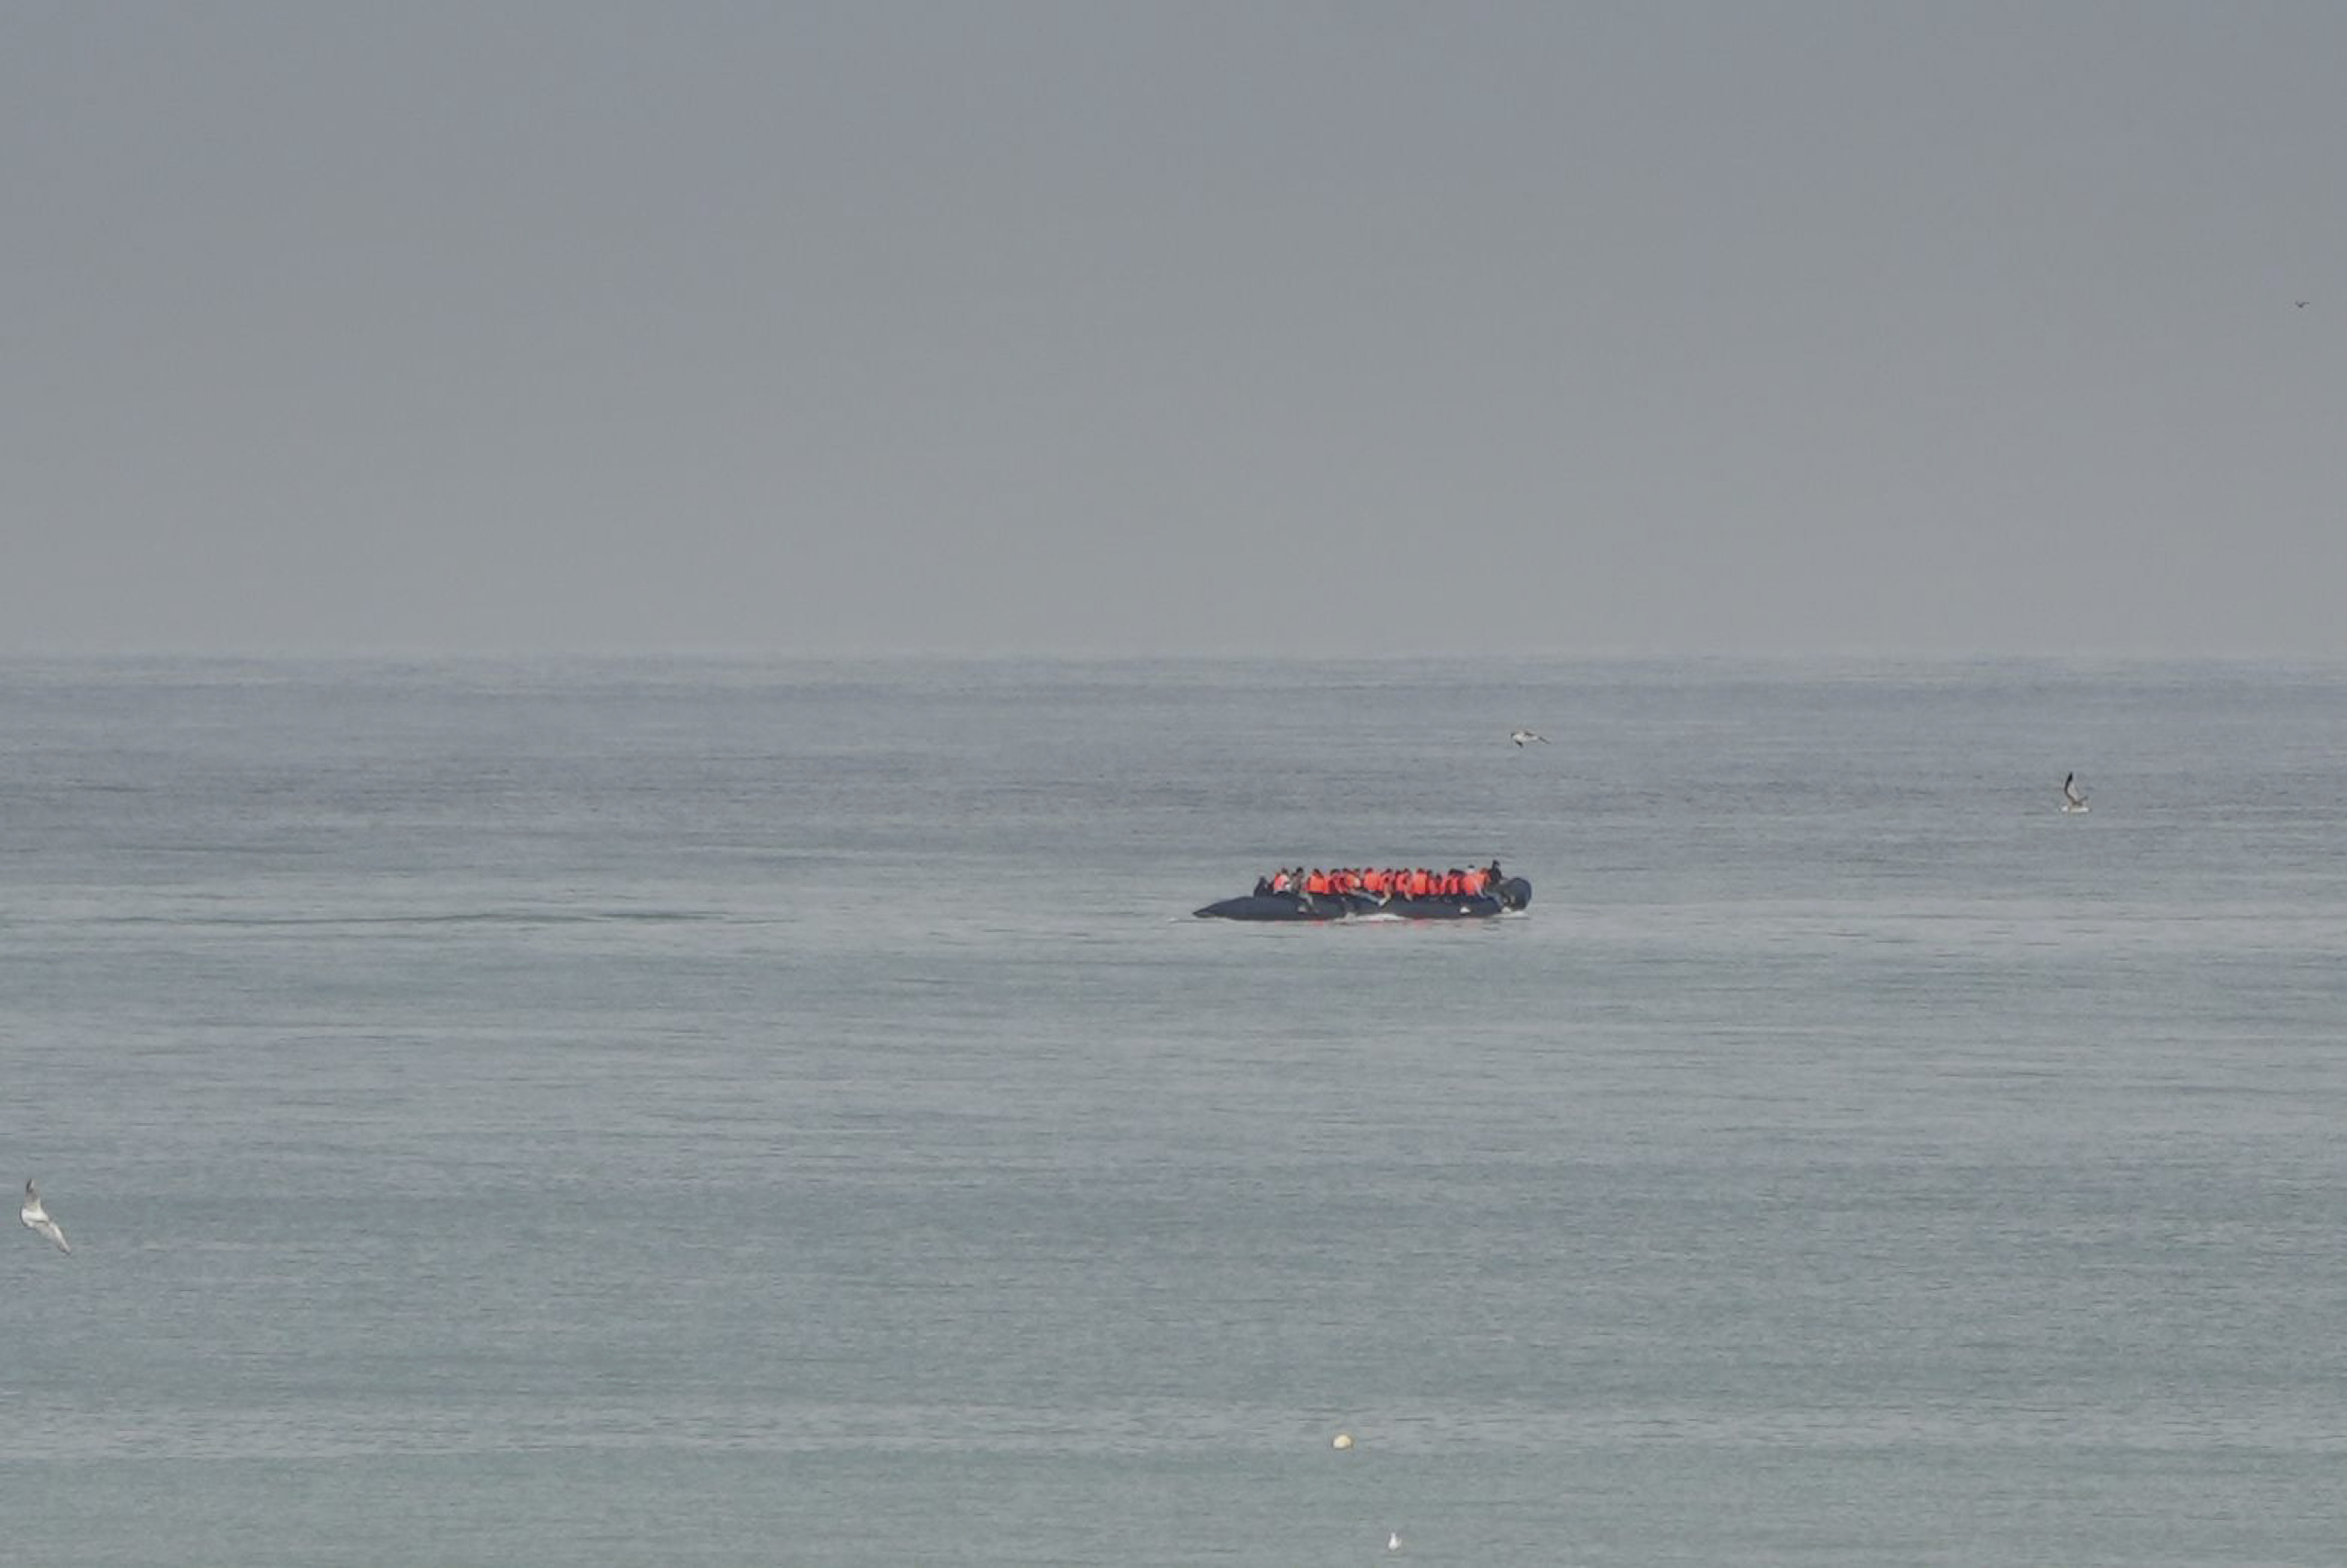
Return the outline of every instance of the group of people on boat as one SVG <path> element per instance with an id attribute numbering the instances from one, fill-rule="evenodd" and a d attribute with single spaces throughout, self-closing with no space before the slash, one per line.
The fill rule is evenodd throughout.
<path id="1" fill-rule="evenodd" d="M 1341 868 L 1331 871 L 1281 868 L 1256 882 L 1255 896 L 1293 894 L 1306 897 L 1354 894 L 1383 898 L 1477 897 L 1496 887 L 1505 879 L 1496 857 L 1488 866 L 1437 872 L 1425 868 Z"/>

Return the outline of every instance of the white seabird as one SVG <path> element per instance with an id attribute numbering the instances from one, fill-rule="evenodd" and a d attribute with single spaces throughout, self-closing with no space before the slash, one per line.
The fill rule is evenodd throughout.
<path id="1" fill-rule="evenodd" d="M 69 1254 L 72 1250 L 61 1228 L 46 1213 L 40 1199 L 35 1180 L 28 1180 L 26 1185 L 26 1195 L 20 1210 L 20 1219 L 24 1225 L 51 1241 L 61 1250 Z"/>
<path id="2" fill-rule="evenodd" d="M 1545 736 L 1526 728 L 1518 728 L 1512 732 L 1510 738 L 1520 748 L 1532 742 L 1550 743 Z"/>
<path id="3" fill-rule="evenodd" d="M 1401 1538 L 1398 1532 L 1389 1532 L 1389 1535 L 1387 1549 L 1390 1552 L 1396 1552 L 1401 1549 Z"/>
<path id="4" fill-rule="evenodd" d="M 2064 800 L 2060 810 L 2066 814 L 2085 813 L 2090 810 L 2086 796 L 2075 787 L 2074 773 L 2065 775 L 2062 787 Z"/>

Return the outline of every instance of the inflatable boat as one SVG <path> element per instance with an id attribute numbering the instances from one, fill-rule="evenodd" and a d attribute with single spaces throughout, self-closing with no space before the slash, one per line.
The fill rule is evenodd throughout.
<path id="1" fill-rule="evenodd" d="M 1332 894 L 1263 893 L 1226 899 L 1194 911 L 1198 917 L 1260 921 L 1327 921 L 1364 917 L 1445 920 L 1487 918 L 1528 907 L 1532 892 L 1528 879 L 1510 876 L 1481 895 L 1468 897 L 1383 897 L 1357 893 Z"/>

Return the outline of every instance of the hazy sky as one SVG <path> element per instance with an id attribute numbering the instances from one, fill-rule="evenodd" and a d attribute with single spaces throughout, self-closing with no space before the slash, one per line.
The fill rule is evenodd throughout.
<path id="1" fill-rule="evenodd" d="M 17 650 L 1547 651 L 2347 651 L 2347 5 L 2311 4 L 136 4 L 0 0 L 0 648 Z"/>

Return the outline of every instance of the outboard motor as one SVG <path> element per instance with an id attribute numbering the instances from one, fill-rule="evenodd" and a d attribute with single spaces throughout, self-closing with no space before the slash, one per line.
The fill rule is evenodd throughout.
<path id="1" fill-rule="evenodd" d="M 1528 907 L 1532 895 L 1532 886 L 1527 879 L 1521 877 L 1510 877 L 1500 883 L 1493 891 L 1504 908 L 1517 910 Z"/>

